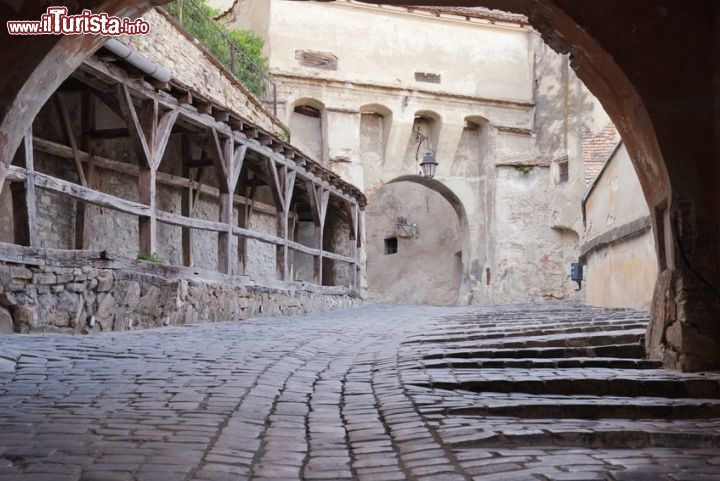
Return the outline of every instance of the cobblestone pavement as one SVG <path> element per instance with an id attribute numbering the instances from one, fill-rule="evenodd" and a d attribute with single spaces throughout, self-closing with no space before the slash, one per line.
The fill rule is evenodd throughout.
<path id="1" fill-rule="evenodd" d="M 515 480 L 720 480 L 720 374 L 671 374 L 652 362 L 640 360 L 646 313 L 585 308 L 573 304 L 549 303 L 535 305 L 456 308 L 369 305 L 358 309 L 300 317 L 265 319 L 92 336 L 0 336 L 0 480 L 84 481 L 223 480 Z"/>

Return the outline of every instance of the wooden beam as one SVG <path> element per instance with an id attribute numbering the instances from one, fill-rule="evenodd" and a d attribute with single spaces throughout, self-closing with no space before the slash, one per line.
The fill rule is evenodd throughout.
<path id="1" fill-rule="evenodd" d="M 150 207 L 150 216 L 139 218 L 139 251 L 149 254 L 156 253 L 157 231 L 156 207 L 157 201 L 156 175 L 167 145 L 173 127 L 179 114 L 178 109 L 170 109 L 160 117 L 159 110 L 159 101 L 153 97 L 142 100 L 140 117 L 138 117 L 131 94 L 125 84 L 119 84 L 117 91 L 118 100 L 129 130 L 136 142 L 138 155 L 143 161 L 140 165 L 140 170 L 138 176 L 138 189 L 140 201 Z"/>
<path id="2" fill-rule="evenodd" d="M 298 162 L 298 158 L 291 160 L 279 153 L 274 152 L 272 148 L 260 144 L 256 139 L 259 134 L 258 128 L 246 123 L 242 132 L 233 130 L 227 124 L 215 121 L 211 116 L 201 114 L 186 105 L 182 105 L 174 98 L 168 94 L 156 92 L 143 86 L 142 82 L 129 81 L 126 75 L 119 71 L 90 58 L 81 67 L 80 72 L 89 74 L 109 83 L 128 82 L 128 88 L 132 88 L 139 95 L 146 98 L 154 98 L 165 108 L 178 110 L 184 121 L 202 129 L 213 128 L 227 136 L 233 136 L 238 143 L 246 144 L 249 150 L 267 158 L 274 158 L 277 162 L 296 170 L 298 176 L 312 180 L 320 185 L 326 183 L 331 193 L 338 198 L 350 201 L 356 201 L 355 197 L 348 195 L 338 188 L 311 172 L 313 165 L 319 173 L 325 170 L 313 162 L 307 161 L 307 165 Z M 339 178 L 332 181 L 338 184 L 345 184 Z"/>
<path id="3" fill-rule="evenodd" d="M 76 149 L 73 150 L 73 157 L 76 162 L 80 164 L 79 171 L 86 172 L 82 162 L 83 152 L 92 152 L 93 148 L 93 140 L 90 134 L 95 128 L 96 120 L 96 97 L 89 92 L 83 92 L 81 96 L 81 146 L 82 150 Z M 88 248 L 90 244 L 90 236 L 89 227 L 92 221 L 92 214 L 91 207 L 82 202 L 76 202 L 75 231 L 75 249 L 80 250 L 84 250 Z M 96 178 L 96 173 L 94 156 L 91 156 L 88 165 L 86 177 L 88 187 L 95 188 Z"/>
<path id="4" fill-rule="evenodd" d="M 214 232 L 224 232 L 227 228 L 226 224 L 223 223 L 194 218 L 188 218 L 179 214 L 161 211 L 157 211 L 157 221 L 172 225 L 183 227 L 189 227 L 195 229 Z"/>
<path id="5" fill-rule="evenodd" d="M 173 109 L 166 112 L 158 120 L 157 116 L 155 120 L 157 124 L 157 137 L 156 142 L 153 146 L 153 161 L 156 169 L 159 167 L 165 152 L 174 126 L 178 117 L 179 113 L 178 111 Z"/>
<path id="6" fill-rule="evenodd" d="M 223 139 L 221 144 L 216 131 L 212 129 L 212 143 L 215 149 L 214 155 L 218 158 L 220 166 L 219 173 L 220 181 L 219 222 L 227 224 L 227 231 L 218 234 L 218 270 L 222 273 L 231 274 L 231 262 L 230 255 L 233 226 L 233 197 L 247 149 L 244 145 L 236 150 L 234 138 Z"/>
<path id="7" fill-rule="evenodd" d="M 175 96 L 179 104 L 186 105 L 191 105 L 193 102 L 193 96 L 191 92 L 187 91 L 185 92 L 178 92 Z"/>
<path id="8" fill-rule="evenodd" d="M 322 186 L 319 186 L 310 180 L 306 180 L 306 187 L 309 197 L 313 222 L 315 227 L 314 236 L 314 244 L 317 250 L 322 251 L 323 245 L 323 236 L 330 192 Z M 323 256 L 316 254 L 314 258 L 314 267 L 313 276 L 315 284 L 322 285 L 322 270 Z"/>
<path id="9" fill-rule="evenodd" d="M 145 134 L 136 110 L 129 90 L 126 84 L 122 83 L 116 85 L 117 100 L 128 129 L 137 146 L 137 150 L 142 160 L 146 165 L 147 169 L 151 167 L 152 151 Z"/>
<path id="10" fill-rule="evenodd" d="M 194 188 L 196 201 L 200 194 L 215 198 L 219 197 L 219 189 L 201 183 L 201 181 L 173 175 L 162 172 L 157 172 L 157 181 L 161 184 L 182 189 L 190 187 Z M 88 152 L 80 152 L 83 163 L 94 163 L 96 169 L 105 169 L 132 177 L 138 177 L 139 168 L 135 165 L 113 160 L 100 156 L 91 156 Z M 34 137 L 33 144 L 35 149 L 56 156 L 67 159 L 72 159 L 72 151 L 69 147 L 44 139 Z M 253 203 L 255 210 L 267 214 L 276 214 L 274 206 L 248 199 L 242 196 L 234 195 L 234 204 L 243 205 Z"/>
<path id="11" fill-rule="evenodd" d="M 359 288 L 359 248 L 358 250 L 359 242 L 359 209 L 357 203 L 352 203 L 350 206 L 352 224 L 351 229 L 351 239 L 355 241 L 350 244 L 350 253 L 354 261 L 350 266 L 351 271 L 350 288 Z"/>
<path id="12" fill-rule="evenodd" d="M 242 131 L 244 127 L 244 123 L 242 119 L 231 115 L 229 120 L 228 122 L 232 130 L 237 130 Z"/>
<path id="13" fill-rule="evenodd" d="M 195 172 L 194 176 L 190 180 L 190 185 L 191 191 L 194 185 L 195 187 L 195 192 L 192 198 L 192 203 L 190 211 L 190 217 L 194 214 L 195 207 L 198 205 L 200 196 L 203 191 L 202 177 L 204 169 L 200 166 Z M 217 191 L 217 198 L 220 194 L 220 191 Z"/>
<path id="14" fill-rule="evenodd" d="M 25 178 L 23 183 L 11 183 L 11 191 L 13 211 L 14 244 L 29 246 L 38 246 L 36 196 L 36 173 L 34 169 L 34 154 L 32 146 L 32 126 L 26 132 L 23 142 L 23 152 L 21 162 L 25 167 Z M 9 170 L 18 169 L 10 165 Z"/>
<path id="15" fill-rule="evenodd" d="M 124 213 L 139 216 L 149 216 L 149 207 L 145 205 L 100 192 L 94 190 L 74 183 L 36 172 L 34 175 L 36 187 L 67 195 L 73 198 L 98 206 L 113 209 Z M 11 169 L 19 169 L 12 165 Z"/>
<path id="16" fill-rule="evenodd" d="M 197 110 L 200 114 L 204 114 L 211 115 L 213 111 L 213 108 L 211 103 L 206 101 L 202 101 L 198 99 L 194 99 L 197 101 L 195 103 Z"/>
<path id="17" fill-rule="evenodd" d="M 314 256 L 321 256 L 325 258 L 333 260 L 350 264 L 355 262 L 354 258 L 326 251 L 319 249 L 311 248 L 293 241 L 288 241 L 287 244 L 289 248 L 295 250 Z"/>
<path id="18" fill-rule="evenodd" d="M 181 209 L 181 213 L 184 217 L 191 218 L 193 209 L 193 187 L 194 183 L 191 178 L 191 168 L 188 161 L 191 156 L 191 149 L 189 136 L 185 135 L 182 138 L 181 148 L 182 168 L 182 176 L 190 180 L 188 187 L 182 190 Z M 193 266 L 192 243 L 192 230 L 188 227 L 184 226 L 181 230 L 182 258 L 183 265 L 188 267 Z"/>
<path id="19" fill-rule="evenodd" d="M 141 216 L 138 220 L 139 224 L 139 252 L 151 255 L 157 252 L 156 238 L 157 230 L 157 210 L 156 201 L 157 197 L 156 184 L 156 175 L 157 171 L 152 168 L 141 168 L 138 177 L 138 192 L 140 202 L 149 207 L 149 216 Z"/>
<path id="20" fill-rule="evenodd" d="M 245 199 L 251 200 L 249 201 L 251 202 L 243 204 L 238 207 L 238 227 L 240 228 L 249 229 L 251 217 L 254 209 L 255 201 L 256 185 L 249 185 L 247 171 L 245 172 L 243 186 Z M 247 237 L 239 237 L 238 242 L 238 257 L 242 270 L 242 274 L 246 274 L 247 270 Z"/>
<path id="21" fill-rule="evenodd" d="M 81 185 L 87 186 L 87 182 L 82 164 L 79 155 L 79 150 L 66 103 L 62 94 L 57 93 L 54 97 L 55 102 L 64 132 L 66 139 L 69 143 L 73 151 L 73 156 L 75 163 L 76 170 Z"/>
<path id="22" fill-rule="evenodd" d="M 230 118 L 229 113 L 228 111 L 220 110 L 216 110 L 213 112 L 213 116 L 217 122 L 228 122 Z"/>

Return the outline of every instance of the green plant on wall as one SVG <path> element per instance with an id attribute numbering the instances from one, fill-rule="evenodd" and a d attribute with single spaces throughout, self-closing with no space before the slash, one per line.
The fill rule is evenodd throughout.
<path id="1" fill-rule="evenodd" d="M 526 175 L 531 172 L 534 168 L 534 166 L 532 165 L 517 165 L 513 167 L 523 174 Z"/>
<path id="2" fill-rule="evenodd" d="M 155 263 L 162 263 L 162 259 L 159 258 L 156 253 L 152 253 L 152 254 L 142 251 L 141 250 L 138 254 L 137 259 L 143 261 Z"/>
<path id="3" fill-rule="evenodd" d="M 180 11 L 182 7 L 182 22 L 187 31 L 200 41 L 222 63 L 255 95 L 260 98 L 264 96 L 266 88 L 266 78 L 268 74 L 268 60 L 262 53 L 264 41 L 261 37 L 248 30 L 230 29 L 214 20 L 221 12 L 207 5 L 206 0 L 176 0 L 164 6 L 168 12 L 176 18 L 180 19 Z"/>

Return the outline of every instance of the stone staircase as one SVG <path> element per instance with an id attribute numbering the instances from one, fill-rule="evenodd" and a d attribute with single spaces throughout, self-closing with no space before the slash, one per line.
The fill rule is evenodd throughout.
<path id="1" fill-rule="evenodd" d="M 720 448 L 720 374 L 704 373 L 691 374 L 665 371 L 658 362 L 644 360 L 644 336 L 648 318 L 647 311 L 590 308 L 575 304 L 548 303 L 527 305 L 477 308 L 473 311 L 437 321 L 435 329 L 405 342 L 400 357 L 401 376 L 418 409 L 448 445 L 463 452 L 474 449 L 537 447 L 609 449 L 678 448 Z"/>

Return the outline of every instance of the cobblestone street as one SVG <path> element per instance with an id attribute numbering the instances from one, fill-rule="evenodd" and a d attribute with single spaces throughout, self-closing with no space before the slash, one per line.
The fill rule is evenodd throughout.
<path id="1" fill-rule="evenodd" d="M 640 360 L 647 312 L 585 308 L 575 304 L 549 303 L 528 305 L 453 308 L 368 305 L 358 309 L 298 317 L 264 319 L 91 336 L 27 335 L 0 336 L 0 479 L 8 481 L 297 480 L 577 480 L 720 480 L 720 374 L 683 374 L 664 371 L 654 362 Z"/>

